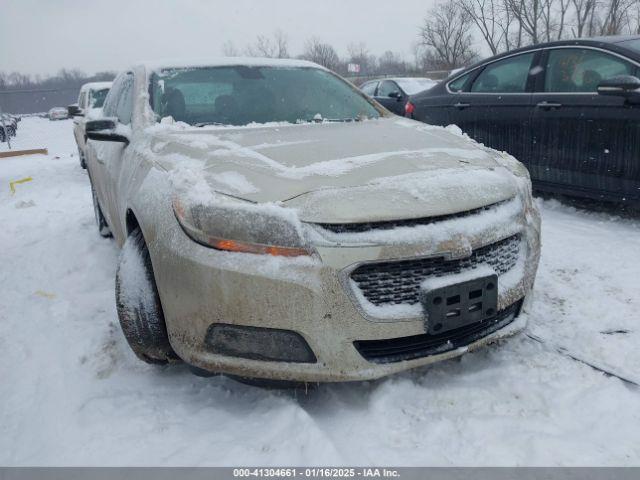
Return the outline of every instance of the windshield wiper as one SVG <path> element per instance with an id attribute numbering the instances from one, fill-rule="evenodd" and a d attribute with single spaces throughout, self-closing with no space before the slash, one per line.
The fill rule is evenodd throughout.
<path id="1" fill-rule="evenodd" d="M 324 118 L 323 121 L 326 122 L 357 122 L 362 120 L 359 118 L 338 118 L 334 119 Z"/>
<path id="2" fill-rule="evenodd" d="M 297 119 L 295 123 L 321 123 L 325 122 L 334 123 L 339 123 L 356 122 L 361 121 L 361 118 L 320 118 L 314 117 L 310 119 Z"/>
<path id="3" fill-rule="evenodd" d="M 225 126 L 227 125 L 219 122 L 199 122 L 194 124 L 195 127 L 214 126 Z"/>

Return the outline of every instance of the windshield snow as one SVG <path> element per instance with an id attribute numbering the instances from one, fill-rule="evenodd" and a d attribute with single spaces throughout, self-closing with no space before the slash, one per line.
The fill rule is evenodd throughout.
<path id="1" fill-rule="evenodd" d="M 284 122 L 295 123 L 317 121 L 347 121 L 378 117 L 379 113 L 373 105 L 346 82 L 327 71 L 315 68 L 291 67 L 228 66 L 218 67 L 167 69 L 153 75 L 151 81 L 151 105 L 159 120 L 168 117 L 196 126 L 211 125 L 245 125 L 253 123 Z"/>

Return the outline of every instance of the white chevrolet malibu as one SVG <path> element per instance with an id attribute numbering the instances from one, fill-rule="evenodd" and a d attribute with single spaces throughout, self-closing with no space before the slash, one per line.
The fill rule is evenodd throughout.
<path id="1" fill-rule="evenodd" d="M 540 220 L 532 199 L 528 171 L 512 157 L 474 143 L 454 128 L 433 127 L 392 115 L 340 77 L 315 64 L 298 60 L 227 59 L 138 65 L 118 75 L 104 103 L 103 118 L 87 122 L 88 147 L 87 160 L 99 232 L 123 246 L 116 281 L 117 310 L 124 335 L 139 358 L 154 363 L 184 361 L 199 371 L 274 381 L 322 382 L 372 379 L 452 357 L 523 329 L 539 257 Z"/>

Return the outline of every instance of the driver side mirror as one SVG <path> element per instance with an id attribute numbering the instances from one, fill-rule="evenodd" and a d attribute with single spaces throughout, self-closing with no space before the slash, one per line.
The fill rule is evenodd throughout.
<path id="1" fill-rule="evenodd" d="M 402 94 L 398 91 L 393 91 L 388 94 L 388 97 L 398 99 L 396 100 L 400 100 L 402 98 Z"/>
<path id="2" fill-rule="evenodd" d="M 87 138 L 93 140 L 101 141 L 120 142 L 126 145 L 130 143 L 128 136 L 122 133 L 117 131 L 117 120 L 108 118 L 106 119 L 92 120 L 87 122 L 85 127 Z"/>
<path id="3" fill-rule="evenodd" d="M 72 104 L 67 107 L 69 117 L 81 116 L 85 115 L 84 114 L 81 108 L 76 104 Z"/>
<path id="4" fill-rule="evenodd" d="M 628 99 L 634 98 L 635 99 L 640 100 L 640 79 L 634 76 L 628 75 L 622 75 L 605 80 L 600 83 L 597 88 L 598 95 L 615 96 L 619 96 Z"/>

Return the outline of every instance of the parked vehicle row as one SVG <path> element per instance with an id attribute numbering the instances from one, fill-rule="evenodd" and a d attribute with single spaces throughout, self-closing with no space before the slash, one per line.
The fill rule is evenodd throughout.
<path id="1" fill-rule="evenodd" d="M 74 121 L 74 135 L 78 149 L 81 168 L 86 168 L 86 156 L 85 152 L 86 144 L 86 133 L 85 128 L 87 119 L 95 115 L 100 115 L 100 112 L 112 83 L 113 82 L 91 82 L 82 86 L 79 93 L 77 104 L 68 106 L 69 115 L 73 117 Z"/>
<path id="2" fill-rule="evenodd" d="M 596 199 L 623 201 L 640 205 L 640 35 L 554 42 L 532 46 L 490 58 L 459 72 L 431 89 L 411 97 L 406 109 L 407 116 L 434 125 L 455 124 L 477 141 L 495 149 L 509 152 L 529 168 L 535 189 Z"/>
<path id="3" fill-rule="evenodd" d="M 122 329 L 133 351 L 144 361 L 155 363 L 182 361 L 204 372 L 283 381 L 341 381 L 370 379 L 450 358 L 522 329 L 538 263 L 540 227 L 527 170 L 513 158 L 475 143 L 449 129 L 424 129 L 419 122 L 396 117 L 342 78 L 311 62 L 268 59 L 226 59 L 218 61 L 138 64 L 118 75 L 105 99 L 101 116 L 86 121 L 86 161 L 100 235 L 113 237 L 123 249 L 116 277 L 116 303 Z"/>

